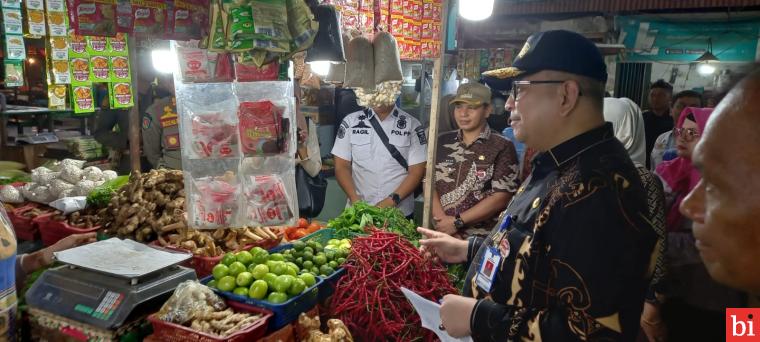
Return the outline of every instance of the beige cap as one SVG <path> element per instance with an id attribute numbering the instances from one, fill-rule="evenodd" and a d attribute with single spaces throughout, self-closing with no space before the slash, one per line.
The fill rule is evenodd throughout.
<path id="1" fill-rule="evenodd" d="M 479 106 L 485 104 L 489 104 L 491 100 L 491 90 L 483 84 L 472 82 L 474 83 L 466 83 L 459 86 L 456 96 L 450 103 L 451 104 L 462 102 L 472 106 Z"/>

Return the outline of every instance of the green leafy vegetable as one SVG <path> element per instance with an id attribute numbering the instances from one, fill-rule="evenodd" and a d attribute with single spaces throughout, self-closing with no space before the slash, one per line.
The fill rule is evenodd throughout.
<path id="1" fill-rule="evenodd" d="M 339 216 L 328 222 L 328 227 L 333 228 L 337 239 L 352 238 L 358 235 L 365 233 L 364 228 L 370 224 L 388 231 L 398 233 L 414 244 L 416 245 L 421 236 L 416 230 L 416 226 L 412 220 L 407 219 L 403 213 L 398 209 L 393 207 L 385 208 L 380 208 L 370 205 L 365 202 L 358 202 L 353 205 L 345 209 Z"/>
<path id="2" fill-rule="evenodd" d="M 87 205 L 97 207 L 103 207 L 107 206 L 110 201 L 112 196 L 123 186 L 127 184 L 129 180 L 129 175 L 120 176 L 112 180 L 106 182 L 100 186 L 91 191 L 87 197 Z"/>

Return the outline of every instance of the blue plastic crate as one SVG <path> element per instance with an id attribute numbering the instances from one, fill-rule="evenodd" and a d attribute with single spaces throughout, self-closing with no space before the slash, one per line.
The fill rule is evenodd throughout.
<path id="1" fill-rule="evenodd" d="M 247 297 L 236 295 L 230 292 L 221 291 L 215 288 L 212 289 L 214 292 L 227 299 L 266 309 L 270 311 L 274 314 L 269 324 L 270 331 L 276 331 L 297 320 L 299 315 L 310 310 L 317 305 L 319 296 L 319 290 L 324 281 L 321 277 L 316 277 L 317 282 L 300 295 L 296 296 L 281 304 L 273 304 L 266 301 L 258 300 Z M 210 276 L 200 280 L 204 285 L 211 281 L 214 277 Z"/>

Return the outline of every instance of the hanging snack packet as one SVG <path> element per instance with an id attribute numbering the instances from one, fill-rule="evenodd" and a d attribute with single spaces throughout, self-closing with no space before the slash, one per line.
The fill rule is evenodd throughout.
<path id="1" fill-rule="evenodd" d="M 318 23 L 314 19 L 313 14 L 304 0 L 287 0 L 286 2 L 288 23 L 289 32 L 292 38 L 293 46 L 291 50 L 295 52 L 304 50 L 311 45 L 318 30 Z"/>
<path id="2" fill-rule="evenodd" d="M 45 0 L 46 9 L 48 13 L 53 12 L 58 12 L 66 14 L 65 13 L 66 11 L 65 0 Z"/>
<path id="3" fill-rule="evenodd" d="M 74 56 L 87 56 L 87 39 L 83 36 L 74 34 L 70 34 L 69 49 L 70 47 L 70 54 Z"/>
<path id="4" fill-rule="evenodd" d="M 40 36 L 46 35 L 45 13 L 43 9 L 31 9 L 27 8 L 27 33 L 31 36 L 39 37 Z M 40 0 L 39 4 L 42 8 L 42 3 Z"/>
<path id="5" fill-rule="evenodd" d="M 114 36 L 116 33 L 116 9 L 115 0 L 69 0 L 75 5 L 69 8 L 69 12 L 72 19 L 70 24 L 78 35 L 89 36 L 97 35 L 100 36 Z"/>
<path id="6" fill-rule="evenodd" d="M 261 67 L 257 67 L 254 63 L 247 64 L 238 61 L 236 57 L 234 65 L 236 78 L 238 82 L 266 81 L 269 80 L 278 80 L 279 63 L 273 62 L 266 64 Z"/>
<path id="7" fill-rule="evenodd" d="M 204 7 L 193 2 L 194 1 L 180 0 L 174 0 L 172 32 L 173 32 L 173 39 L 178 40 L 182 40 L 201 39 L 201 28 L 208 26 L 208 15 Z"/>
<path id="8" fill-rule="evenodd" d="M 1 7 L 5 10 L 6 9 L 20 9 L 21 7 L 21 0 L 0 0 Z"/>
<path id="9" fill-rule="evenodd" d="M 245 156 L 256 156 L 281 153 L 282 149 L 282 134 L 283 110 L 269 101 L 260 101 L 258 102 L 241 102 L 238 112 L 242 150 Z"/>
<path id="10" fill-rule="evenodd" d="M 111 56 L 127 56 L 128 54 L 127 37 L 127 33 L 117 33 L 115 37 L 107 38 L 108 47 L 105 49 L 109 52 Z"/>
<path id="11" fill-rule="evenodd" d="M 87 53 L 91 55 L 106 55 L 108 43 L 106 37 L 96 36 L 86 36 L 87 48 Z"/>
<path id="12" fill-rule="evenodd" d="M 111 84 L 111 90 L 109 93 L 111 96 L 111 108 L 128 108 L 133 107 L 134 103 L 133 95 L 131 85 L 130 83 L 122 82 L 115 82 Z"/>
<path id="13" fill-rule="evenodd" d="M 21 10 L 17 9 L 13 9 L 3 8 L 2 12 L 3 20 L 3 28 L 5 34 L 23 34 L 22 17 Z"/>
<path id="14" fill-rule="evenodd" d="M 15 61 L 5 60 L 4 65 L 5 76 L 4 78 L 6 87 L 19 87 L 24 85 L 23 65 L 23 61 Z"/>
<path id="15" fill-rule="evenodd" d="M 26 57 L 26 52 L 23 37 L 20 35 L 5 35 L 5 42 L 6 50 L 5 59 L 10 60 L 24 60 Z"/>
<path id="16" fill-rule="evenodd" d="M 215 159 L 233 157 L 237 157 L 237 144 L 238 140 L 237 129 L 237 123 L 229 121 L 227 116 L 221 113 L 206 113 L 204 114 L 197 114 L 192 117 L 191 123 L 194 140 L 192 146 L 192 152 L 195 158 L 210 158 Z"/>
<path id="17" fill-rule="evenodd" d="M 124 56 L 111 56 L 110 59 L 110 77 L 113 82 L 118 82 L 129 81 L 131 78 L 129 66 L 129 62 L 128 57 Z"/>
<path id="18" fill-rule="evenodd" d="M 67 31 L 65 19 L 66 16 L 64 12 L 47 12 L 48 23 L 49 35 L 52 37 L 67 37 Z"/>
<path id="19" fill-rule="evenodd" d="M 191 83 L 194 82 L 209 82 L 212 78 L 212 74 L 209 68 L 209 58 L 207 54 L 207 50 L 196 48 L 176 46 L 176 49 L 178 57 L 181 74 L 183 82 Z"/>
<path id="20" fill-rule="evenodd" d="M 253 41 L 255 38 L 254 22 L 253 20 L 252 7 L 246 4 L 236 5 L 229 4 L 231 5 L 226 6 L 228 15 L 228 30 L 226 35 L 228 40 L 227 45 L 227 49 L 234 51 L 245 51 L 254 48 Z"/>
<path id="21" fill-rule="evenodd" d="M 217 1 L 214 1 L 211 6 L 211 21 L 209 35 L 209 42 L 208 47 L 210 51 L 216 51 L 220 52 L 225 51 L 227 44 L 226 32 L 225 25 L 227 16 L 223 14 L 221 3 Z"/>
<path id="22" fill-rule="evenodd" d="M 69 62 L 66 60 L 50 60 L 51 68 L 52 80 L 53 84 L 62 85 L 71 83 L 71 74 L 69 71 Z"/>
<path id="23" fill-rule="evenodd" d="M 130 0 L 116 0 L 116 31 L 120 33 L 129 33 L 133 32 L 133 28 L 134 20 L 132 12 L 132 5 Z"/>
<path id="24" fill-rule="evenodd" d="M 192 186 L 190 193 L 190 207 L 188 221 L 193 228 L 204 229 L 212 229 L 225 227 L 229 227 L 232 223 L 237 207 L 237 188 L 234 174 L 227 172 L 223 177 L 205 177 L 191 180 Z"/>
<path id="25" fill-rule="evenodd" d="M 291 39 L 290 30 L 288 26 L 288 17 L 287 8 L 284 0 L 258 0 L 250 2 L 252 10 L 254 27 L 254 48 L 263 49 L 267 51 L 279 53 L 286 53 L 290 51 L 290 43 Z"/>
<path id="26" fill-rule="evenodd" d="M 246 215 L 246 225 L 256 225 L 267 226 L 280 225 L 285 223 L 294 216 L 289 207 L 287 193 L 282 179 L 279 175 L 273 174 L 271 175 L 262 175 L 250 176 L 245 179 L 244 184 L 245 206 L 244 211 Z"/>
<path id="27" fill-rule="evenodd" d="M 94 112 L 94 100 L 92 91 L 90 83 L 87 85 L 72 86 L 72 96 L 73 98 L 72 103 L 74 108 L 74 112 L 77 113 Z"/>
<path id="28" fill-rule="evenodd" d="M 70 67 L 72 71 L 72 83 L 80 83 L 91 82 L 90 77 L 90 62 L 89 58 L 85 57 L 76 57 L 71 59 L 70 63 Z"/>
<path id="29" fill-rule="evenodd" d="M 139 36 L 152 37 L 163 36 L 167 29 L 167 4 L 159 1 L 154 1 L 132 0 L 132 8 L 134 20 L 133 27 L 133 32 Z"/>
<path id="30" fill-rule="evenodd" d="M 90 59 L 90 79 L 94 82 L 109 82 L 111 81 L 109 73 L 109 61 L 107 57 L 103 56 L 91 56 Z"/>
<path id="31" fill-rule="evenodd" d="M 49 109 L 56 110 L 66 110 L 66 101 L 67 85 L 51 85 L 48 87 Z"/>
<path id="32" fill-rule="evenodd" d="M 63 37 L 54 37 L 50 39 L 51 56 L 50 56 L 52 60 L 59 60 L 68 61 L 69 51 L 69 45 L 67 39 Z"/>
<path id="33" fill-rule="evenodd" d="M 44 11 L 44 5 L 43 0 L 26 0 L 24 1 L 27 10 L 39 10 Z"/>

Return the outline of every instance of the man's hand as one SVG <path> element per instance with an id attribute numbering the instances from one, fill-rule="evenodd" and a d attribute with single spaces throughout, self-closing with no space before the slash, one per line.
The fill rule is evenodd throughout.
<path id="1" fill-rule="evenodd" d="M 450 235 L 454 235 L 457 231 L 454 223 L 457 218 L 450 216 L 444 216 L 442 217 L 434 217 L 435 225 L 435 229 L 440 232 Z"/>
<path id="2" fill-rule="evenodd" d="M 642 329 L 650 342 L 663 342 L 667 340 L 667 329 L 661 317 L 659 307 L 648 302 L 645 302 L 640 322 Z"/>
<path id="3" fill-rule="evenodd" d="M 90 232 L 92 233 L 79 234 L 67 236 L 67 237 L 60 240 L 54 244 L 44 249 L 43 250 L 43 263 L 42 267 L 50 265 L 53 263 L 53 253 L 62 251 L 82 245 L 96 241 L 97 232 Z"/>
<path id="4" fill-rule="evenodd" d="M 474 307 L 477 303 L 477 299 L 450 294 L 443 297 L 443 301 L 440 310 L 441 323 L 443 327 L 449 335 L 456 338 L 469 336 L 471 335 L 470 326 L 471 318 Z"/>
<path id="5" fill-rule="evenodd" d="M 396 205 L 394 201 L 389 197 L 376 204 L 376 206 L 380 208 L 395 207 Z"/>
<path id="6" fill-rule="evenodd" d="M 421 245 L 421 251 L 426 257 L 437 258 L 446 263 L 453 264 L 463 263 L 467 261 L 467 252 L 469 241 L 457 239 L 447 234 L 419 227 L 416 230 L 423 235 L 423 239 L 419 241 Z"/>

